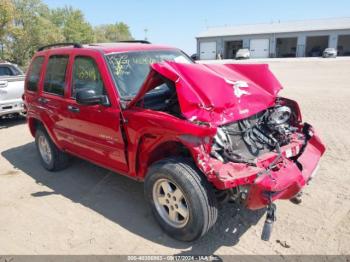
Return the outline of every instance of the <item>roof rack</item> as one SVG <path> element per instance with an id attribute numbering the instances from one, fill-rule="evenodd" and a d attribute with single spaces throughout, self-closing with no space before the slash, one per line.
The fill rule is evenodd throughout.
<path id="1" fill-rule="evenodd" d="M 125 40 L 123 41 L 119 41 L 117 42 L 124 43 L 139 43 L 146 44 L 150 44 L 152 43 L 146 40 Z"/>
<path id="2" fill-rule="evenodd" d="M 67 46 L 73 46 L 75 48 L 82 48 L 83 46 L 81 44 L 77 43 L 54 43 L 56 44 L 52 44 L 40 47 L 37 51 L 44 51 L 42 50 L 47 49 L 52 47 Z"/>

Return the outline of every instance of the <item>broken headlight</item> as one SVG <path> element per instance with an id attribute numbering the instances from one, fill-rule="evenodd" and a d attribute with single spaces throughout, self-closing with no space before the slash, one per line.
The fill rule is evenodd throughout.
<path id="1" fill-rule="evenodd" d="M 290 118 L 292 113 L 291 110 L 291 108 L 287 106 L 280 106 L 273 109 L 273 110 L 268 117 L 268 125 L 280 125 L 284 124 L 289 121 Z"/>

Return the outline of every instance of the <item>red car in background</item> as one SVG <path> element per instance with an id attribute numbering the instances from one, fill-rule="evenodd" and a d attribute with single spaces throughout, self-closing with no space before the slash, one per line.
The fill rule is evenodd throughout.
<path id="1" fill-rule="evenodd" d="M 145 196 L 159 224 L 171 236 L 182 241 L 192 241 L 202 236 L 215 224 L 218 214 L 218 201 L 234 200 L 250 209 L 268 208 L 262 238 L 268 241 L 275 215 L 275 199 L 294 199 L 313 176 L 325 148 L 312 127 L 302 121 L 297 102 L 277 96 L 282 86 L 265 65 L 227 64 L 197 64 L 179 49 L 155 45 L 140 41 L 109 44 L 97 44 L 85 45 L 65 43 L 43 47 L 34 56 L 26 78 L 24 95 L 29 129 L 34 137 L 43 166 L 50 171 L 60 170 L 67 166 L 71 154 L 144 183 Z"/>

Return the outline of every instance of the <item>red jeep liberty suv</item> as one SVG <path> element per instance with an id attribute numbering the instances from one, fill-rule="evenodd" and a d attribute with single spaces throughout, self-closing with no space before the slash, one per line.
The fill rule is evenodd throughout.
<path id="1" fill-rule="evenodd" d="M 197 64 L 179 49 L 151 44 L 145 41 L 132 41 L 109 44 L 82 45 L 74 43 L 57 44 L 40 48 L 33 58 L 26 78 L 24 95 L 29 129 L 35 140 L 42 164 L 47 170 L 54 171 L 66 168 L 70 154 L 85 159 L 96 164 L 144 183 L 145 196 L 159 224 L 170 236 L 183 241 L 192 241 L 202 236 L 215 224 L 218 214 L 218 202 L 231 200 L 240 203 L 250 209 L 268 208 L 262 235 L 262 240 L 268 240 L 275 217 L 276 206 L 273 202 L 278 199 L 297 199 L 302 189 L 312 178 L 325 148 L 312 127 L 302 121 L 298 105 L 295 101 L 277 96 L 282 87 L 266 65 L 240 64 Z"/>

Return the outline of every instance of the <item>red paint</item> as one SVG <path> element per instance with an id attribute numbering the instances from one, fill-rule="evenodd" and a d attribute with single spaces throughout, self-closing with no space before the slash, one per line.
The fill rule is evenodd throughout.
<path id="1" fill-rule="evenodd" d="M 129 106 L 135 105 L 137 101 L 141 99 L 145 93 L 159 85 L 156 71 L 175 83 L 181 110 L 184 115 L 187 119 L 208 122 L 216 126 L 246 118 L 263 110 L 274 105 L 277 92 L 282 89 L 281 85 L 269 70 L 267 65 L 201 64 L 181 64 L 173 62 L 152 64 L 152 70 L 144 84 L 139 94 L 134 99 Z M 249 86 L 238 89 L 245 93 L 238 97 L 235 95 L 233 84 L 229 84 L 238 81 L 244 81 Z"/>
<path id="2" fill-rule="evenodd" d="M 160 63 L 151 65 L 152 69 L 139 93 L 126 109 L 121 108 L 117 92 L 103 54 L 118 52 L 170 49 L 169 47 L 140 44 L 118 44 L 105 47 L 59 48 L 39 52 L 34 56 L 45 56 L 40 78 L 38 92 L 25 91 L 25 101 L 28 112 L 28 123 L 33 136 L 35 131 L 35 124 L 39 122 L 45 127 L 55 144 L 61 149 L 119 173 L 142 181 L 150 164 L 162 158 L 181 154 L 188 152 L 197 166 L 215 187 L 222 190 L 242 185 L 249 186 L 250 190 L 246 204 L 248 208 L 254 209 L 264 207 L 268 202 L 264 191 L 273 191 L 272 200 L 292 198 L 307 183 L 325 149 L 322 143 L 316 135 L 310 139 L 304 151 L 298 158 L 302 171 L 298 167 L 296 163 L 286 157 L 286 150 L 292 150 L 293 154 L 297 154 L 297 148 L 302 148 L 302 141 L 295 138 L 289 145 L 282 147 L 283 159 L 277 169 L 271 171 L 267 174 L 263 172 L 276 156 L 276 153 L 269 153 L 259 158 L 255 167 L 237 163 L 223 163 L 213 158 L 209 154 L 217 126 L 245 118 L 274 105 L 278 93 L 282 87 L 278 81 L 269 70 L 267 65 L 218 65 L 180 64 L 172 62 Z M 71 98 L 72 64 L 76 55 L 84 55 L 92 57 L 95 61 L 101 74 L 107 94 L 111 103 L 111 107 L 97 106 L 83 106 L 78 104 Z M 181 110 L 186 119 L 180 119 L 169 114 L 137 107 L 136 102 L 140 100 L 146 92 L 160 84 L 159 74 L 169 79 L 175 83 Z M 43 82 L 49 56 L 53 54 L 65 54 L 70 56 L 66 77 L 66 86 L 64 96 L 60 97 L 43 92 Z M 302 121 L 297 103 L 291 100 L 283 100 L 298 113 L 299 121 Z M 72 113 L 66 109 L 70 104 L 80 109 L 80 114 Z M 243 80 L 248 86 L 238 87 L 236 95 L 234 84 Z M 43 104 L 39 102 L 39 98 L 46 98 L 49 103 Z"/>

